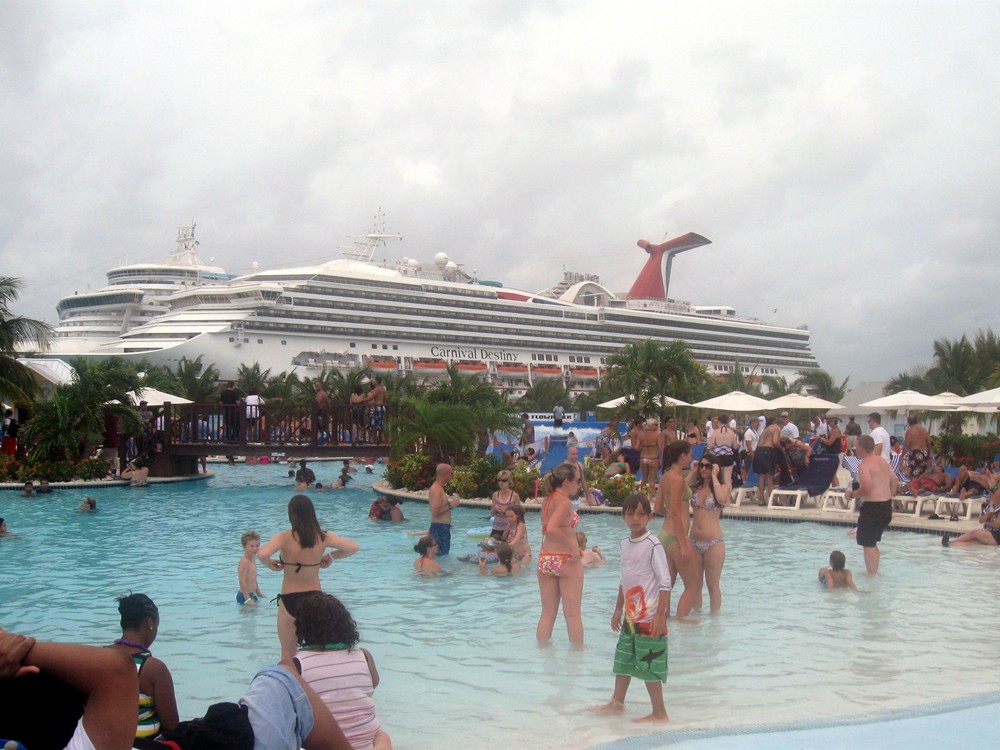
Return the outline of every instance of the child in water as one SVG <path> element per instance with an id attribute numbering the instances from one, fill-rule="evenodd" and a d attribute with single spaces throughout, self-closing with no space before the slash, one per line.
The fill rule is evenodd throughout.
<path id="1" fill-rule="evenodd" d="M 513 548 L 507 542 L 501 542 L 496 548 L 498 564 L 492 568 L 487 567 L 487 559 L 485 555 L 480 555 L 478 562 L 480 573 L 484 575 L 501 576 L 503 577 L 521 574 L 521 567 L 518 562 L 514 559 L 513 552 Z"/>
<path id="2" fill-rule="evenodd" d="M 584 567 L 588 567 L 605 562 L 606 558 L 604 554 L 600 549 L 598 545 L 594 545 L 592 548 L 588 549 L 588 537 L 583 531 L 577 531 L 576 536 L 577 542 L 581 551 L 581 562 Z"/>
<path id="3" fill-rule="evenodd" d="M 413 549 L 420 557 L 414 562 L 413 566 L 415 570 L 421 573 L 429 574 L 438 573 L 442 571 L 440 564 L 434 559 L 437 553 L 438 547 L 437 543 L 434 538 L 429 535 L 425 535 L 419 539 Z"/>
<path id="4" fill-rule="evenodd" d="M 819 571 L 819 582 L 828 590 L 836 588 L 849 588 L 853 590 L 857 590 L 851 571 L 845 568 L 846 562 L 846 558 L 843 552 L 835 550 L 830 555 L 829 561 L 830 567 L 822 567 Z"/>
<path id="5" fill-rule="evenodd" d="M 330 595 L 317 591 L 304 596 L 297 605 L 295 618 L 296 636 L 299 649 L 294 660 L 304 681 L 312 687 L 323 701 L 353 747 L 377 750 L 391 747 L 390 737 L 382 729 L 372 696 L 380 679 L 371 654 L 366 649 L 358 647 L 360 636 L 355 622 L 342 602 Z"/>
<path id="6" fill-rule="evenodd" d="M 257 573 L 257 559 L 260 547 L 261 536 L 255 531 L 251 530 L 244 533 L 241 538 L 241 542 L 244 554 L 238 565 L 239 584 L 240 588 L 236 598 L 239 605 L 255 606 L 259 599 L 265 596 L 259 587 Z"/>
<path id="7" fill-rule="evenodd" d="M 95 498 L 91 497 L 86 497 L 77 507 L 77 511 L 90 512 L 97 512 L 97 502 Z"/>

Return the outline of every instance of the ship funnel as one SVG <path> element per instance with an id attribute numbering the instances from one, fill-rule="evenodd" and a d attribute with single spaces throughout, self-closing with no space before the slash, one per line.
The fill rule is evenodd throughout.
<path id="1" fill-rule="evenodd" d="M 694 233 L 688 233 L 669 241 L 654 245 L 645 240 L 638 240 L 637 245 L 645 250 L 650 256 L 628 293 L 627 299 L 651 299 L 666 300 L 673 259 L 676 254 L 712 243 L 709 239 Z M 661 270 L 661 263 L 665 254 L 667 258 L 665 270 Z"/>

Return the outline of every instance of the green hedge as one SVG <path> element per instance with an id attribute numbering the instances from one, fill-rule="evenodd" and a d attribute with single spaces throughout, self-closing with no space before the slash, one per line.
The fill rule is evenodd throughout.
<path id="1" fill-rule="evenodd" d="M 933 445 L 935 452 L 944 457 L 947 462 L 953 467 L 964 466 L 971 468 L 979 468 L 991 464 L 996 456 L 1000 451 L 1000 439 L 996 434 L 980 435 L 951 435 L 943 434 L 933 438 Z"/>

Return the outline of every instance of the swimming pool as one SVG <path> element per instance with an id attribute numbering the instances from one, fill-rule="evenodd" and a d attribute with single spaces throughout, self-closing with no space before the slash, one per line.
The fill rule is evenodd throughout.
<path id="1" fill-rule="evenodd" d="M 672 731 L 753 726 L 856 717 L 997 691 L 1000 685 L 992 658 L 981 658 L 982 636 L 1000 617 L 1000 604 L 991 594 L 1000 563 L 996 548 L 942 550 L 936 536 L 890 532 L 883 541 L 882 576 L 866 580 L 860 553 L 842 526 L 724 520 L 729 559 L 723 578 L 723 614 L 694 625 L 670 624 L 671 676 L 665 690 Z M 534 575 L 511 579 L 481 578 L 473 566 L 448 560 L 454 576 L 423 580 L 412 575 L 413 539 L 403 532 L 427 527 L 427 505 L 404 503 L 410 523 L 394 525 L 367 522 L 372 475 L 358 474 L 358 488 L 312 495 L 324 526 L 359 541 L 363 551 L 322 573 L 323 584 L 350 607 L 383 678 L 375 697 L 383 723 L 398 747 L 453 746 L 498 742 L 532 748 L 579 748 L 664 728 L 638 728 L 627 721 L 649 708 L 642 685 L 632 685 L 627 718 L 589 716 L 586 706 L 607 700 L 611 689 L 610 661 L 615 639 L 608 625 L 617 586 L 617 542 L 626 532 L 619 518 L 584 515 L 581 526 L 613 559 L 608 565 L 588 572 L 584 602 L 587 650 L 571 652 L 560 618 L 552 648 L 537 650 L 533 638 L 539 607 Z M 182 717 L 200 716 L 211 702 L 238 698 L 258 667 L 278 657 L 274 607 L 240 608 L 234 603 L 241 531 L 255 527 L 265 538 L 287 527 L 286 506 L 292 492 L 283 468 L 275 466 L 215 466 L 213 480 L 141 489 L 86 490 L 100 501 L 97 515 L 74 511 L 84 493 L 61 490 L 46 498 L 22 498 L 13 492 L 0 492 L 0 513 L 19 536 L 0 541 L 0 626 L 50 639 L 102 644 L 119 635 L 114 597 L 129 590 L 146 592 L 160 605 L 162 624 L 153 650 L 173 670 Z M 843 549 L 865 593 L 821 592 L 814 576 L 833 548 Z M 459 530 L 485 524 L 484 511 L 464 508 L 454 512 L 454 554 L 471 547 Z M 260 568 L 261 587 L 270 597 L 279 590 L 281 576 Z M 323 483 L 336 476 L 340 464 L 318 463 L 313 466 Z M 529 534 L 534 550 L 539 543 L 538 514 L 528 514 Z"/>

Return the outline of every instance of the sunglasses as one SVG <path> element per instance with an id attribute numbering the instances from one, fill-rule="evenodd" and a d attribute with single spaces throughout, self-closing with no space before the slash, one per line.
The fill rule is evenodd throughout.
<path id="1" fill-rule="evenodd" d="M 501 479 L 499 478 L 497 479 L 498 483 L 509 483 L 510 480 L 506 479 Z"/>
<path id="2" fill-rule="evenodd" d="M 709 463 L 708 463 L 703 462 L 699 463 L 699 468 L 711 468 L 713 464 Z"/>

